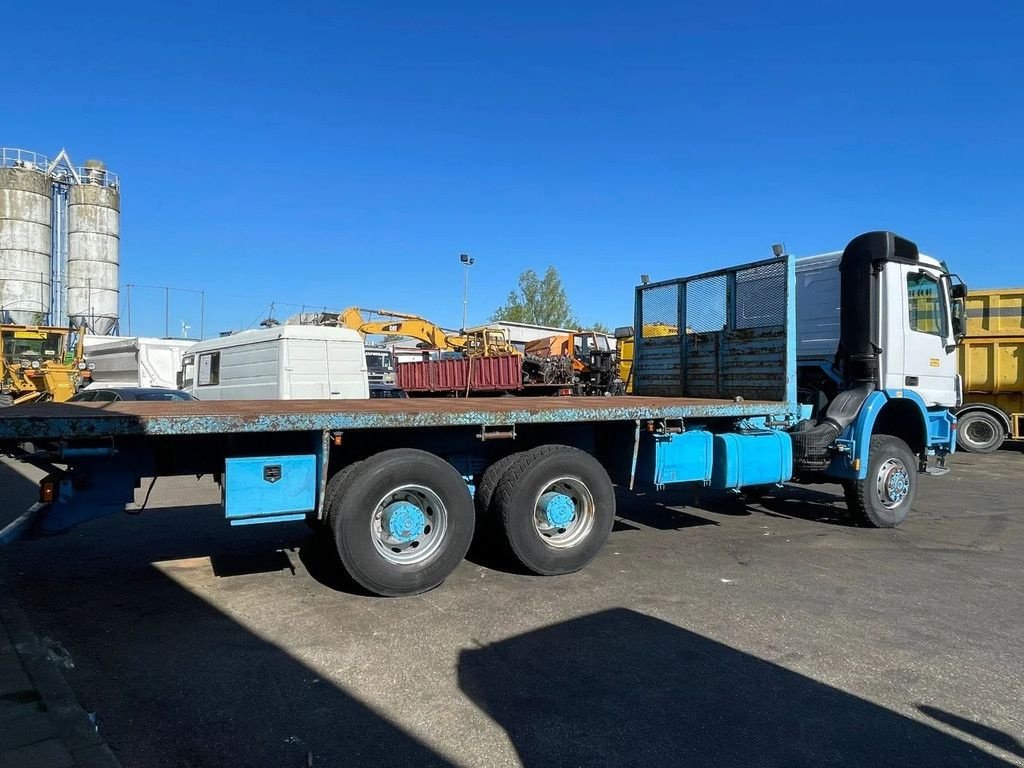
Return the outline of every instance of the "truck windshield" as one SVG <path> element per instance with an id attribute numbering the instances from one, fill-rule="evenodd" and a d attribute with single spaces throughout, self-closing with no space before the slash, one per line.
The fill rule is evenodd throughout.
<path id="1" fill-rule="evenodd" d="M 367 368 L 372 371 L 379 371 L 392 372 L 394 368 L 390 353 L 382 351 L 383 352 L 366 352 L 366 360 Z"/>
<path id="2" fill-rule="evenodd" d="M 17 360 L 22 359 L 36 360 L 41 359 L 48 359 L 59 360 L 61 356 L 61 342 L 62 338 L 61 334 L 30 331 L 15 331 L 3 334 L 3 356 L 7 359 Z"/>

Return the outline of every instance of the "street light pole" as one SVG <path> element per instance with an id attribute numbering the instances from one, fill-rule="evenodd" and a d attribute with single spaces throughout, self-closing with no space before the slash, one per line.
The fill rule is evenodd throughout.
<path id="1" fill-rule="evenodd" d="M 465 332 L 467 326 L 468 310 L 468 292 L 469 268 L 475 263 L 475 259 L 466 254 L 460 254 L 460 261 L 464 266 L 464 290 L 462 331 Z"/>

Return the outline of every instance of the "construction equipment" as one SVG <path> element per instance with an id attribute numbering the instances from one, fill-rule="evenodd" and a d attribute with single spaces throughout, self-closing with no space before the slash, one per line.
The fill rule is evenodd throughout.
<path id="1" fill-rule="evenodd" d="M 527 342 L 525 347 L 523 369 L 526 380 L 531 384 L 557 385 L 571 387 L 574 394 L 586 395 L 599 394 L 623 394 L 624 382 L 619 378 L 615 354 L 606 335 L 590 331 L 580 331 L 567 334 L 558 334 Z"/>
<path id="2" fill-rule="evenodd" d="M 355 307 L 349 307 L 337 315 L 335 324 L 353 329 L 365 337 L 381 335 L 397 338 L 412 338 L 429 348 L 441 351 L 459 352 L 471 357 L 491 357 L 516 353 L 503 330 L 490 328 L 461 334 L 449 332 L 420 316 L 385 309 L 371 310 Z M 363 313 L 381 316 L 381 320 L 367 320 Z"/>
<path id="3" fill-rule="evenodd" d="M 83 356 L 83 333 L 77 332 L 77 342 L 71 347 L 72 329 L 47 326 L 0 325 L 0 407 L 36 401 L 65 402 L 75 394 L 81 382 L 89 378 L 90 372 Z"/>

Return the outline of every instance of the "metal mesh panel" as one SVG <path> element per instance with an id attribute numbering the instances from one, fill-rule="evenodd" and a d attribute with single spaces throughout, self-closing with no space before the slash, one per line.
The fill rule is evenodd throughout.
<path id="1" fill-rule="evenodd" d="M 792 330 L 787 325 L 789 264 L 784 260 L 749 264 L 701 276 L 641 287 L 639 297 L 643 328 L 637 335 L 632 376 L 635 393 L 644 395 L 780 401 L 786 398 L 790 379 L 787 339 Z M 677 317 L 681 297 L 685 306 L 685 324 Z"/>
<path id="2" fill-rule="evenodd" d="M 678 318 L 678 306 L 679 284 L 670 284 L 649 287 L 642 289 L 642 303 L 641 307 L 643 328 L 641 334 L 644 337 L 672 335 L 673 331 L 677 334 Z"/>
<path id="3" fill-rule="evenodd" d="M 735 303 L 736 310 L 735 325 L 736 329 L 760 328 L 769 326 L 784 325 L 786 320 L 786 266 L 784 262 L 777 262 L 737 271 L 736 275 L 735 290 L 736 294 Z"/>
<path id="4" fill-rule="evenodd" d="M 703 333 L 723 330 L 727 323 L 727 277 L 723 274 L 689 281 L 686 285 L 686 328 L 688 333 Z"/>

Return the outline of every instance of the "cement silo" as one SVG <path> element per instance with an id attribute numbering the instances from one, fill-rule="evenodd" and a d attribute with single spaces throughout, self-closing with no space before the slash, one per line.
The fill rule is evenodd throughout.
<path id="1" fill-rule="evenodd" d="M 48 159 L 34 153 L 22 150 L 2 148 L 0 152 L 0 321 L 21 324 L 39 324 L 45 322 L 51 303 L 52 219 L 53 190 L 47 170 Z"/>
<path id="2" fill-rule="evenodd" d="M 92 334 L 105 335 L 113 331 L 118 323 L 119 303 L 119 220 L 120 195 L 116 177 L 109 173 L 100 161 L 88 161 L 78 172 L 79 183 L 71 185 L 68 190 L 67 244 L 67 312 L 72 325 L 85 325 Z"/>

